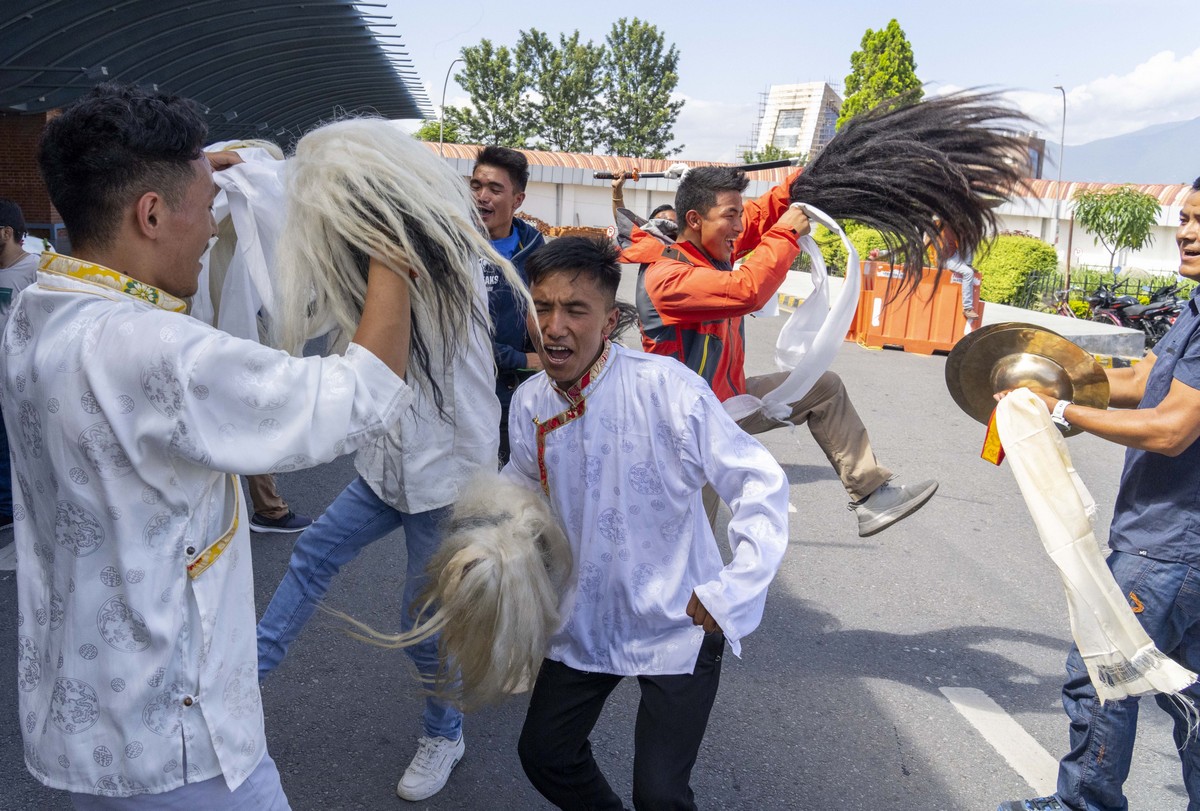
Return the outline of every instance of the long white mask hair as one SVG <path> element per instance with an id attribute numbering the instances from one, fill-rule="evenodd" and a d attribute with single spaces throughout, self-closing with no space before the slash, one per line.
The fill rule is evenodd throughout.
<path id="1" fill-rule="evenodd" d="M 298 355 L 307 340 L 333 328 L 330 352 L 344 349 L 359 323 L 365 295 L 368 261 L 373 257 L 401 275 L 416 274 L 410 285 L 412 313 L 412 353 L 409 367 L 421 385 L 431 385 L 434 400 L 441 409 L 441 395 L 431 371 L 435 353 L 441 353 L 440 364 L 448 365 L 465 342 L 462 337 L 473 325 L 490 330 L 480 266 L 481 259 L 499 267 L 506 280 L 532 311 L 530 295 L 514 268 L 491 247 L 466 183 L 440 158 L 420 142 L 381 119 L 359 118 L 340 121 L 316 129 L 301 138 L 289 163 L 286 222 L 278 245 L 279 317 L 274 325 L 273 344 Z"/>
<path id="2" fill-rule="evenodd" d="M 454 506 L 441 545 L 426 567 L 428 580 L 414 603 L 415 625 L 409 632 L 396 635 L 381 633 L 343 613 L 322 607 L 325 611 L 351 624 L 353 637 L 381 647 L 409 647 L 439 633 L 440 670 L 427 686 L 431 692 L 468 709 L 499 703 L 512 694 L 530 690 L 545 655 L 548 639 L 560 627 L 559 598 L 571 575 L 572 556 L 568 540 L 541 494 L 486 471 L 473 478 Z"/>

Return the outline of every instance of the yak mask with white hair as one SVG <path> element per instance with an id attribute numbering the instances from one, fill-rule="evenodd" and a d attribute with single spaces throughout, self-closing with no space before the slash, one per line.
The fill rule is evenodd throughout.
<path id="1" fill-rule="evenodd" d="M 509 262 L 492 250 L 465 182 L 424 145 L 385 120 L 361 118 L 341 121 L 318 128 L 300 139 L 288 166 L 286 222 L 279 242 L 277 258 L 279 317 L 273 325 L 273 344 L 298 354 L 307 340 L 332 330 L 331 352 L 344 348 L 357 327 L 365 297 L 368 261 L 373 257 L 398 273 L 414 276 L 410 284 L 412 315 L 412 352 L 409 365 L 416 384 L 427 387 L 440 410 L 443 398 L 430 370 L 436 352 L 448 366 L 472 321 L 488 329 L 488 314 L 479 263 L 483 260 L 498 266 L 513 290 L 533 306 L 523 283 Z"/>
<path id="2" fill-rule="evenodd" d="M 439 633 L 440 672 L 429 686 L 432 692 L 469 709 L 500 702 L 510 695 L 530 689 L 545 655 L 547 640 L 560 627 L 559 600 L 572 570 L 572 556 L 566 536 L 539 492 L 511 482 L 494 473 L 481 473 L 465 488 L 444 528 L 444 540 L 427 567 L 428 580 L 415 604 L 416 624 L 408 633 L 392 635 L 379 632 L 341 612 L 325 609 L 355 627 L 352 637 L 387 648 L 409 647 Z"/>

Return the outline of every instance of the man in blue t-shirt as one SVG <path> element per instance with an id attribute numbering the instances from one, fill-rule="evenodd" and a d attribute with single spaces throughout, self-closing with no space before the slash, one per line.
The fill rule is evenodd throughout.
<path id="1" fill-rule="evenodd" d="M 1050 411 L 1073 426 L 1128 447 L 1110 533 L 1108 566 L 1138 619 L 1158 649 L 1190 670 L 1200 672 L 1200 441 L 1200 323 L 1200 291 L 1197 287 L 1169 333 L 1133 368 L 1108 370 L 1113 411 L 1063 403 L 1039 392 Z M 1073 647 L 1067 659 L 1068 679 L 1063 688 L 1063 705 L 1070 719 L 1070 752 L 1061 760 L 1055 796 L 1003 803 L 997 811 L 1125 811 L 1128 806 L 1122 787 L 1129 771 L 1136 729 L 1138 697 L 1100 703 L 1077 647 Z M 1187 710 L 1172 696 L 1157 695 L 1156 702 L 1173 717 L 1175 742 L 1181 758 L 1190 811 L 1200 810 L 1200 738 L 1192 728 Z M 1176 239 L 1180 253 L 1180 276 L 1200 281 L 1200 177 L 1182 204 Z M 1200 687 L 1194 684 L 1182 693 L 1194 703 L 1200 698 Z"/>
<path id="2" fill-rule="evenodd" d="M 476 205 L 494 247 L 498 253 L 511 261 L 521 278 L 525 281 L 524 261 L 532 251 L 544 244 L 544 239 L 538 229 L 513 216 L 524 200 L 529 175 L 527 158 L 519 151 L 499 146 L 488 146 L 480 150 L 470 181 L 470 186 Z M 509 459 L 508 412 L 513 390 L 526 378 L 543 367 L 528 335 L 525 309 L 521 299 L 515 295 L 496 267 L 485 267 L 484 274 L 493 329 L 493 350 L 498 373 L 496 390 L 501 406 L 499 457 L 501 465 Z"/>

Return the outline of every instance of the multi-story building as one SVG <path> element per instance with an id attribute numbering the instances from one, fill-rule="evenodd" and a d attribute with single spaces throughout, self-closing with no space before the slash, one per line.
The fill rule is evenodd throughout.
<path id="1" fill-rule="evenodd" d="M 754 148 L 760 153 L 769 146 L 791 153 L 815 158 L 834 135 L 843 98 L 826 82 L 810 82 L 800 84 L 772 85 L 766 98 Z"/>

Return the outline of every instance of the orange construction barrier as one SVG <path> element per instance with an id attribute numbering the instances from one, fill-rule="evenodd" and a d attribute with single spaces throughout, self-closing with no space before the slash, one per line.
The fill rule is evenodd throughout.
<path id="1" fill-rule="evenodd" d="M 925 355 L 949 351 L 964 334 L 980 325 L 984 305 L 981 300 L 975 307 L 980 316 L 969 324 L 962 312 L 960 284 L 955 283 L 950 271 L 927 268 L 915 291 L 899 289 L 904 279 L 904 269 L 886 263 L 867 261 L 862 263 L 863 283 L 858 310 L 848 338 L 872 348 L 894 348 Z"/>

